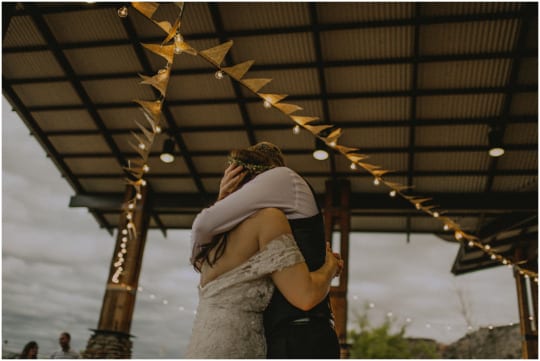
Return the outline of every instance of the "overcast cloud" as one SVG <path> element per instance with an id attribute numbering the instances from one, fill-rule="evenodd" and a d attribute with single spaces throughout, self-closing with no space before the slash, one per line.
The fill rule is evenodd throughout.
<path id="1" fill-rule="evenodd" d="M 23 123 L 3 98 L 2 106 L 2 338 L 5 349 L 17 352 L 30 340 L 38 341 L 41 357 L 47 357 L 58 348 L 57 337 L 65 329 L 72 334 L 72 345 L 77 351 L 84 348 L 98 321 L 115 240 L 106 230 L 101 229 L 87 210 L 67 207 L 74 192 Z M 372 302 L 375 306 L 369 312 L 373 324 L 378 325 L 390 311 L 397 323 L 403 323 L 408 316 L 412 319 L 407 332 L 409 336 L 434 338 L 445 344 L 457 340 L 467 332 L 467 326 L 461 312 L 457 289 L 462 291 L 476 327 L 505 325 L 518 320 L 515 284 L 511 271 L 504 266 L 456 277 L 449 272 L 459 247 L 429 235 L 412 235 L 408 244 L 405 235 L 375 234 L 353 234 L 351 238 L 349 268 L 349 324 L 354 323 L 353 311 L 361 311 L 365 303 Z M 189 231 L 170 231 L 166 239 L 157 231 L 149 231 L 140 279 L 142 290 L 138 295 L 132 326 L 134 358 L 182 358 L 190 333 L 197 301 L 196 287 L 197 276 L 188 263 Z"/>

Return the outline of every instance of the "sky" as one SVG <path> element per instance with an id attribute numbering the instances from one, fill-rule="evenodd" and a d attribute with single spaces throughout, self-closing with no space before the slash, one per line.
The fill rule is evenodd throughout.
<path id="1" fill-rule="evenodd" d="M 29 340 L 35 340 L 39 345 L 39 358 L 48 358 L 58 347 L 58 336 L 63 331 L 71 332 L 73 349 L 83 350 L 97 325 L 116 238 L 98 225 L 90 213 L 85 208 L 69 208 L 69 201 L 74 192 L 26 126 L 3 97 L 2 105 L 2 343 L 5 350 L 19 352 Z M 447 344 L 460 339 L 468 331 L 461 303 L 471 315 L 473 329 L 490 326 L 505 326 L 519 321 L 515 282 L 511 270 L 503 266 L 458 276 L 452 275 L 450 271 L 458 250 L 458 244 L 444 241 L 434 236 L 413 234 L 407 244 L 406 235 L 354 233 L 350 238 L 348 301 L 349 305 L 349 329 L 354 328 L 355 314 L 363 312 L 366 304 L 371 324 L 377 326 L 390 316 L 396 325 L 407 324 L 406 336 L 431 338 Z M 166 239 L 159 231 L 149 230 L 139 282 L 141 289 L 137 296 L 131 331 L 133 344 L 133 358 L 182 358 L 188 343 L 197 303 L 197 275 L 189 264 L 189 230 L 170 230 Z"/>

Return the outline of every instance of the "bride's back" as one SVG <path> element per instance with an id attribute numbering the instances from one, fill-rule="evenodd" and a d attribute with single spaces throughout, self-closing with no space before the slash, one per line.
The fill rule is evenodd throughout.
<path id="1" fill-rule="evenodd" d="M 206 263 L 202 266 L 201 273 L 201 279 L 200 284 L 203 286 L 223 274 L 235 268 L 245 262 L 259 250 L 259 234 L 261 227 L 272 223 L 272 218 L 268 209 L 262 209 L 246 219 L 233 229 L 227 233 L 227 243 L 226 248 L 223 254 L 212 267 Z M 209 258 L 212 259 L 216 251 L 217 246 L 212 251 Z"/>

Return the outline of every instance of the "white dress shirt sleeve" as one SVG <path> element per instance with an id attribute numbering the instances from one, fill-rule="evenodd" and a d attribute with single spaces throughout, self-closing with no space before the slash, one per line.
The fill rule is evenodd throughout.
<path id="1" fill-rule="evenodd" d="M 193 246 L 206 244 L 210 242 L 213 236 L 222 233 L 231 229 L 260 209 L 267 208 L 279 208 L 290 218 L 309 217 L 315 215 L 318 210 L 309 187 L 301 177 L 287 167 L 277 167 L 260 174 L 237 191 L 217 202 L 212 206 L 201 211 L 194 220 L 191 237 Z"/>

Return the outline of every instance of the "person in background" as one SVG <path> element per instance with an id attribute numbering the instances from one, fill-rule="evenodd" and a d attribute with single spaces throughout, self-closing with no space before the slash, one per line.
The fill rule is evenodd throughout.
<path id="1" fill-rule="evenodd" d="M 325 229 L 322 213 L 311 186 L 298 174 L 286 166 L 281 150 L 274 144 L 267 142 L 261 142 L 246 149 L 261 152 L 271 159 L 272 167 L 261 172 L 248 182 L 245 182 L 246 172 L 251 165 L 233 161 L 226 170 L 220 184 L 218 200 L 215 204 L 199 213 L 192 226 L 192 262 L 197 254 L 211 243 L 215 237 L 230 230 L 263 208 L 276 208 L 282 211 L 288 220 L 295 241 L 310 271 L 315 271 L 325 263 L 326 251 Z M 331 359 L 340 357 L 340 345 L 334 325 L 334 318 L 328 295 L 319 303 L 309 310 L 304 310 L 294 306 L 277 288 L 264 314 L 264 324 L 267 346 L 267 358 L 322 358 Z"/>
<path id="2" fill-rule="evenodd" d="M 38 347 L 39 349 L 37 342 L 33 341 L 29 341 L 24 347 L 19 357 L 17 358 L 22 359 L 37 359 L 38 351 Z"/>
<path id="3" fill-rule="evenodd" d="M 70 345 L 71 337 L 68 332 L 61 332 L 59 339 L 59 343 L 62 349 L 55 352 L 51 355 L 51 359 L 75 359 L 80 358 L 80 354 L 72 350 Z"/>

